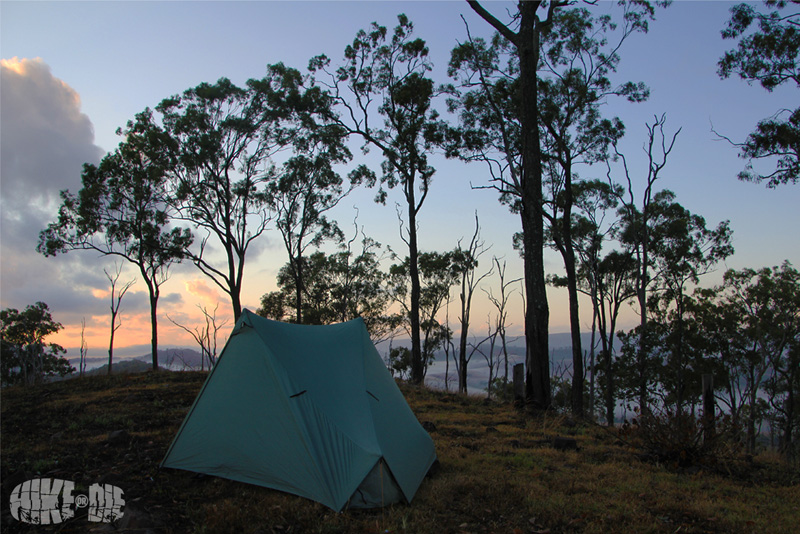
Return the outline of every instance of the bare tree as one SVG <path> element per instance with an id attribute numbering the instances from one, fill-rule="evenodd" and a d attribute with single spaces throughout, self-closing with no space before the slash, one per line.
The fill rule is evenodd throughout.
<path id="1" fill-rule="evenodd" d="M 512 285 L 523 280 L 518 278 L 505 282 L 506 261 L 503 261 L 502 266 L 498 257 L 494 257 L 493 260 L 499 276 L 500 282 L 500 293 L 496 297 L 491 290 L 484 290 L 490 302 L 494 305 L 497 310 L 496 329 L 500 339 L 504 365 L 504 379 L 508 383 L 508 360 L 507 339 L 506 334 L 508 310 L 507 311 L 508 300 L 512 293 L 509 289 Z"/>
<path id="2" fill-rule="evenodd" d="M 81 322 L 81 334 L 80 351 L 79 374 L 80 377 L 83 377 L 85 371 L 86 365 L 86 358 L 88 350 L 88 345 L 85 339 L 85 316 Z"/>
<path id="3" fill-rule="evenodd" d="M 227 319 L 218 324 L 216 314 L 219 305 L 218 302 L 212 312 L 209 312 L 206 307 L 197 305 L 204 317 L 205 321 L 205 325 L 197 326 L 192 329 L 180 324 L 167 315 L 167 318 L 175 325 L 187 332 L 199 344 L 201 351 L 201 370 L 205 370 L 205 361 L 208 360 L 209 370 L 215 365 L 217 357 L 217 350 L 218 344 L 217 340 L 219 330 L 229 323 Z"/>
<path id="4" fill-rule="evenodd" d="M 458 361 L 456 357 L 455 347 L 452 339 L 452 335 L 448 335 L 444 342 L 442 347 L 445 354 L 446 367 L 445 368 L 445 391 L 449 391 L 449 383 L 450 379 L 449 375 L 450 367 L 450 359 L 452 356 L 457 371 L 458 367 Z M 446 307 L 445 324 L 447 332 L 450 332 L 450 319 L 449 308 L 450 301 L 449 298 Z"/>
<path id="5" fill-rule="evenodd" d="M 104 272 L 111 285 L 111 289 L 110 293 L 111 297 L 111 327 L 109 345 L 108 375 L 112 375 L 113 350 L 115 333 L 121 326 L 121 316 L 118 316 L 122 298 L 136 281 L 135 279 L 129 281 L 117 290 L 116 286 L 120 277 L 122 268 L 121 265 L 115 263 L 115 272 L 113 276 L 104 268 Z"/>
<path id="6" fill-rule="evenodd" d="M 500 359 L 495 357 L 495 347 L 499 331 L 495 322 L 495 327 L 492 326 L 491 315 L 487 319 L 487 327 L 488 331 L 487 336 L 477 344 L 473 346 L 473 353 L 476 352 L 480 353 L 486 362 L 488 367 L 489 373 L 487 387 L 487 398 L 491 398 L 492 394 L 492 390 L 493 380 L 499 370 Z M 479 348 L 484 344 L 488 342 L 488 348 L 484 349 Z"/>
<path id="7" fill-rule="evenodd" d="M 478 264 L 478 258 L 489 249 L 480 238 L 480 226 L 477 213 L 475 217 L 476 227 L 467 249 L 462 249 L 460 240 L 454 253 L 460 280 L 460 291 L 459 295 L 461 306 L 459 320 L 461 326 L 458 367 L 458 385 L 460 393 L 466 393 L 468 359 L 467 354 L 467 344 L 472 298 L 478 284 L 484 279 L 492 274 L 492 269 L 479 276 L 475 275 Z"/>

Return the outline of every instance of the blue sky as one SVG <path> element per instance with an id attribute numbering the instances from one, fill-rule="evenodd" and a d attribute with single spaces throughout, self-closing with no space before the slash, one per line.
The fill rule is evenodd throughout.
<path id="1" fill-rule="evenodd" d="M 100 350 L 107 330 L 107 284 L 101 268 L 112 265 L 86 253 L 72 253 L 63 258 L 47 259 L 32 251 L 39 230 L 54 216 L 59 188 L 79 189 L 81 164 L 117 146 L 115 130 L 141 110 L 197 84 L 227 77 L 237 83 L 263 75 L 267 64 L 280 61 L 303 70 L 309 58 L 322 52 L 336 60 L 357 31 L 373 21 L 392 27 L 401 11 L 414 22 L 417 35 L 428 41 L 437 78 L 443 82 L 450 49 L 466 37 L 465 20 L 473 35 L 490 36 L 489 28 L 462 1 L 262 2 L 13 2 L 0 2 L 0 54 L 4 60 L 40 58 L 35 69 L 28 63 L 21 76 L 36 82 L 22 92 L 13 92 L 4 66 L 2 150 L 3 170 L 0 306 L 20 308 L 42 299 L 65 326 L 62 344 L 74 347 L 81 317 L 86 317 L 93 346 Z M 677 1 L 668 9 L 659 11 L 647 35 L 634 35 L 621 51 L 622 61 L 615 81 L 644 81 L 651 89 L 651 99 L 640 105 L 611 100 L 603 112 L 623 118 L 628 131 L 621 148 L 631 159 L 632 170 L 644 172 L 641 147 L 645 139 L 645 122 L 666 112 L 668 133 L 682 128 L 660 185 L 676 192 L 678 201 L 713 225 L 730 218 L 736 252 L 725 265 L 732 268 L 774 266 L 786 259 L 800 267 L 800 186 L 771 190 L 735 179 L 744 164 L 733 147 L 715 137 L 710 126 L 734 140 L 743 140 L 759 120 L 797 103 L 797 87 L 783 87 L 771 93 L 737 79 L 719 80 L 715 62 L 732 44 L 719 37 L 733 2 Z M 494 192 L 472 190 L 468 184 L 486 183 L 485 168 L 436 158 L 437 174 L 420 220 L 421 248 L 444 251 L 471 234 L 476 209 L 480 215 L 484 239 L 493 246 L 488 255 L 505 256 L 512 276 L 521 275 L 521 263 L 509 244 L 519 221 L 497 202 Z M 357 205 L 360 222 L 370 236 L 402 253 L 391 193 L 387 207 L 372 204 L 373 191 L 357 191 L 339 206 L 336 218 L 348 230 Z M 190 323 L 194 304 L 220 301 L 227 314 L 228 303 L 192 266 L 175 268 L 161 309 Z M 248 262 L 244 304 L 255 308 L 262 293 L 274 289 L 274 275 L 286 258 L 274 233 L 261 244 L 260 253 Z M 120 333 L 124 340 L 147 339 L 146 322 L 147 302 L 141 282 L 122 305 L 129 321 Z M 567 331 L 566 298 L 562 292 L 551 291 L 551 331 Z M 191 344 L 162 318 L 162 343 Z M 61 104 L 58 95 L 78 96 L 81 104 L 65 96 L 69 114 L 49 113 Z M 486 7 L 501 17 L 511 3 L 486 2 Z M 548 268 L 552 273 L 562 269 L 559 256 L 548 253 Z M 581 170 L 582 177 L 604 176 L 605 168 Z M 593 9 L 618 13 L 612 2 L 601 2 Z M 483 321 L 490 307 L 479 303 L 476 321 Z M 63 136 L 68 142 L 53 142 L 43 131 Z M 724 267 L 707 278 L 708 285 L 718 280 Z M 589 325 L 589 306 L 583 305 L 584 324 Z M 518 313 L 512 322 L 522 324 Z M 513 305 L 521 311 L 520 298 Z"/>

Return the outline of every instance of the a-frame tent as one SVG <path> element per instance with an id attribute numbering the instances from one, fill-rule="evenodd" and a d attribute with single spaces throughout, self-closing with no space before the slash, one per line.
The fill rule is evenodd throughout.
<path id="1" fill-rule="evenodd" d="M 161 465 L 255 484 L 299 495 L 319 502 L 337 511 L 347 508 L 373 507 L 401 501 L 410 502 L 436 458 L 433 441 L 417 420 L 377 352 L 361 319 L 325 326 L 297 325 L 271 321 L 244 310 L 214 367 L 174 439 Z"/>

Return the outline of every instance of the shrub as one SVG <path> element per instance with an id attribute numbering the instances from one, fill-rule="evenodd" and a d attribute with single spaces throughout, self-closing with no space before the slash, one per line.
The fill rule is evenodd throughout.
<path id="1" fill-rule="evenodd" d="M 703 418 L 699 418 L 690 413 L 679 413 L 667 408 L 639 413 L 639 408 L 633 409 L 638 415 L 630 421 L 625 420 L 619 431 L 621 438 L 640 451 L 642 459 L 661 464 L 673 469 L 683 469 L 698 466 L 713 466 L 722 460 L 735 458 L 741 451 L 741 446 L 737 439 L 738 433 L 727 416 L 719 417 L 713 426 L 707 425 Z"/>

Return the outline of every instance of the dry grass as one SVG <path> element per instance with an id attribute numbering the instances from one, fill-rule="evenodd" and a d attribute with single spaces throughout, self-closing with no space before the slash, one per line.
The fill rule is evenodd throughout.
<path id="1" fill-rule="evenodd" d="M 74 480 L 80 488 L 101 480 L 123 488 L 127 505 L 146 512 L 153 531 L 207 533 L 407 533 L 656 532 L 796 532 L 800 521 L 800 474 L 786 469 L 776 458 L 760 457 L 750 465 L 724 464 L 713 472 L 682 473 L 639 461 L 636 452 L 617 439 L 616 432 L 592 425 L 574 425 L 557 415 L 530 419 L 510 406 L 403 386 L 403 390 L 419 420 L 436 425 L 431 431 L 442 467 L 424 482 L 411 505 L 397 505 L 385 509 L 335 513 L 317 503 L 264 488 L 157 467 L 204 379 L 202 373 L 162 373 L 130 376 L 88 378 L 24 389 L 10 388 L 2 391 L 2 479 L 16 473 Z M 93 525 L 80 518 L 58 526 L 26 526 L 9 517 L 7 493 L 2 494 L 2 532 L 84 532 Z M 574 437 L 578 451 L 557 451 L 550 446 L 553 436 Z M 108 444 L 108 432 L 125 428 L 133 438 L 125 445 Z"/>

